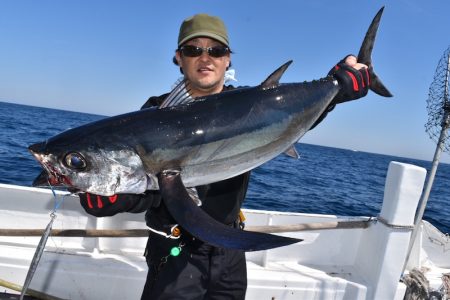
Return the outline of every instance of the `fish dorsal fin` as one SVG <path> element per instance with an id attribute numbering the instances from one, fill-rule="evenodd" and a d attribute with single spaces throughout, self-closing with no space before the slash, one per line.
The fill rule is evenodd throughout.
<path id="1" fill-rule="evenodd" d="M 276 70 L 271 74 L 268 77 L 265 81 L 261 83 L 261 86 L 264 88 L 272 88 L 278 85 L 279 85 L 279 81 L 282 76 L 286 70 L 292 62 L 292 60 L 290 60 L 284 64 Z"/>
<path id="2" fill-rule="evenodd" d="M 285 154 L 290 157 L 295 159 L 299 159 L 300 157 L 300 156 L 296 149 L 294 145 L 292 145 L 289 149 L 284 152 L 284 154 Z"/>
<path id="3" fill-rule="evenodd" d="M 189 93 L 190 91 L 189 83 L 184 79 L 182 79 L 177 82 L 175 86 L 171 92 L 167 97 L 161 104 L 158 108 L 163 108 L 168 107 L 175 106 L 188 103 L 192 101 L 193 101 L 193 99 Z"/>

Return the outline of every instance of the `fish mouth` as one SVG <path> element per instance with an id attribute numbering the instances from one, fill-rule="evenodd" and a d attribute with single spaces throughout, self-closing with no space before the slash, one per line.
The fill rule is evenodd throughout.
<path id="1" fill-rule="evenodd" d="M 56 173 L 50 172 L 45 168 L 44 168 L 38 176 L 33 180 L 32 185 L 34 187 L 55 186 L 67 186 L 67 178 Z"/>
<path id="2" fill-rule="evenodd" d="M 61 178 L 61 176 L 54 176 L 57 174 L 53 174 L 49 173 L 45 168 L 33 181 L 34 182 L 30 185 L 35 187 L 52 186 L 58 186 L 63 185 Z"/>
<path id="3" fill-rule="evenodd" d="M 59 174 L 56 169 L 49 164 L 47 155 L 44 154 L 45 150 L 46 142 L 41 142 L 32 145 L 27 148 L 35 158 L 41 165 L 43 169 L 39 175 L 33 180 L 32 185 L 33 187 L 54 186 L 66 186 L 71 187 L 70 180 L 66 176 Z"/>

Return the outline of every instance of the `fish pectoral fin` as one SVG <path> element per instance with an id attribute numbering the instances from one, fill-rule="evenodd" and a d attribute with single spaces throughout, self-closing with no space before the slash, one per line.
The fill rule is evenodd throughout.
<path id="1" fill-rule="evenodd" d="M 193 201 L 182 182 L 179 171 L 168 170 L 161 172 L 158 176 L 160 189 L 163 201 L 171 215 L 181 227 L 195 237 L 214 246 L 225 248 L 239 249 L 245 251 L 256 251 L 274 248 L 284 246 L 302 241 L 298 239 L 269 234 L 257 232 L 245 231 L 228 226 L 217 221 L 210 216 L 198 206 Z"/>
<path id="2" fill-rule="evenodd" d="M 261 83 L 261 87 L 264 88 L 272 88 L 279 85 L 279 81 L 286 70 L 292 62 L 292 60 L 290 60 L 281 66 L 271 74 L 268 77 L 265 81 Z"/>
<path id="3" fill-rule="evenodd" d="M 201 206 L 202 204 L 202 202 L 199 196 L 196 188 L 194 187 L 190 187 L 192 188 L 187 188 L 187 191 L 190 197 L 194 202 L 197 206 Z"/>
<path id="4" fill-rule="evenodd" d="M 300 156 L 296 149 L 294 145 L 292 145 L 289 149 L 284 152 L 284 154 L 285 154 L 290 157 L 295 159 L 299 159 L 300 157 Z"/>

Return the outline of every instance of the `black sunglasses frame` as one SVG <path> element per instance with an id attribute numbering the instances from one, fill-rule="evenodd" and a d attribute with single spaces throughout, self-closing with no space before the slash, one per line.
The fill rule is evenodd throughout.
<path id="1" fill-rule="evenodd" d="M 190 45 L 185 45 L 177 49 L 183 56 L 190 57 L 198 57 L 202 55 L 205 50 L 208 54 L 208 55 L 212 57 L 217 58 L 223 57 L 232 52 L 229 48 L 230 47 L 222 46 L 206 47 L 206 48 Z"/>

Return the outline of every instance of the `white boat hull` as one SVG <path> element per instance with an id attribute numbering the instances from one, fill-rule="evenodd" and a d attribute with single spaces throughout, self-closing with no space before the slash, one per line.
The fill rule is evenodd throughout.
<path id="1" fill-rule="evenodd" d="M 248 279 L 247 299 L 403 299 L 406 287 L 399 281 L 407 250 L 413 217 L 409 211 L 415 211 L 425 175 L 415 167 L 411 169 L 401 164 L 400 169 L 396 165 L 388 176 L 383 206 L 379 216 L 388 221 L 383 223 L 367 217 L 339 217 L 335 216 L 248 210 L 244 210 L 248 226 L 271 225 L 343 221 L 371 221 L 367 228 L 316 230 L 282 233 L 289 236 L 304 239 L 304 242 L 276 249 L 247 253 Z M 147 268 L 143 254 L 147 239 L 143 237 L 133 238 L 50 237 L 30 288 L 63 299 L 139 299 L 147 273 Z M 50 190 L 0 184 L 0 229 L 44 229 L 50 220 L 50 213 L 54 207 L 55 200 Z M 450 272 L 450 251 L 442 251 L 450 247 L 450 241 L 429 223 L 423 222 L 423 229 L 419 234 L 407 269 L 426 266 L 430 269 L 426 276 L 436 290 L 442 283 L 442 273 Z M 57 211 L 53 229 L 146 229 L 143 214 L 123 214 L 106 218 L 97 218 L 87 215 L 81 207 L 77 197 L 67 196 Z M 0 236 L 0 280 L 22 285 L 40 237 Z M 4 287 L 7 292 L 18 293 L 10 287 Z M 408 171 L 414 173 L 411 180 Z M 396 174 L 404 169 L 406 173 Z M 402 198 L 407 193 L 407 200 Z"/>

